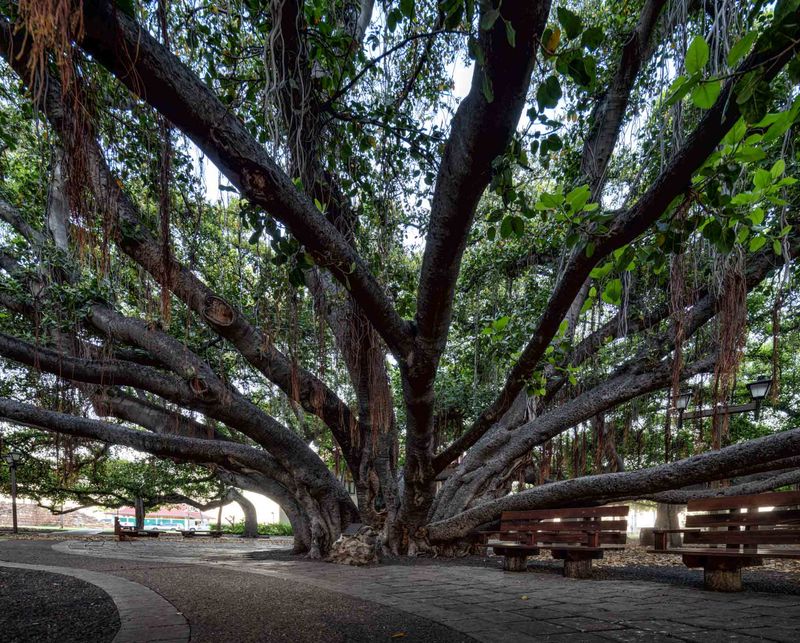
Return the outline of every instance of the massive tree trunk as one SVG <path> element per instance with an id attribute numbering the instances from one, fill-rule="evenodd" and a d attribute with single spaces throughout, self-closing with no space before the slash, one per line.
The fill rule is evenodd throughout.
<path id="1" fill-rule="evenodd" d="M 510 463 L 563 432 L 588 420 L 598 413 L 644 393 L 663 387 L 671 380 L 671 369 L 666 365 L 648 369 L 643 363 L 637 370 L 621 368 L 621 372 L 573 399 L 548 411 L 524 424 L 518 422 L 523 409 L 519 407 L 517 414 L 511 413 L 498 424 L 475 445 L 446 482 L 441 492 L 442 499 L 431 519 L 438 522 L 467 510 L 473 506 L 496 477 L 502 475 Z M 713 360 L 705 360 L 685 368 L 682 377 L 688 377 L 693 373 L 706 371 L 713 367 Z"/>
<path id="2" fill-rule="evenodd" d="M 141 496 L 137 496 L 134 501 L 135 519 L 135 528 L 138 530 L 143 530 L 145 527 L 145 509 L 144 500 Z"/>
<path id="3" fill-rule="evenodd" d="M 239 504 L 244 514 L 244 530 L 242 536 L 244 538 L 258 538 L 258 518 L 256 509 L 254 504 L 240 492 L 233 488 L 228 491 L 227 498 Z"/>
<path id="4" fill-rule="evenodd" d="M 271 6 L 277 60 L 280 71 L 278 108 L 290 143 L 285 172 L 237 115 L 237 107 L 222 101 L 190 68 L 112 2 L 83 0 L 84 35 L 74 42 L 176 126 L 210 157 L 250 204 L 274 216 L 332 282 L 324 295 L 344 302 L 329 318 L 345 319 L 345 325 L 330 324 L 346 359 L 359 407 L 358 421 L 335 393 L 278 351 L 264 348 L 265 338 L 235 306 L 225 301 L 158 245 L 106 163 L 101 146 L 63 99 L 74 87 L 61 88 L 43 66 L 31 75 L 31 34 L 11 9 L 0 22 L 0 51 L 24 80 L 35 78 L 32 93 L 67 143 L 77 131 L 86 138 L 72 151 L 74 166 L 87 169 L 86 182 L 115 232 L 119 248 L 153 276 L 163 281 L 205 324 L 305 410 L 326 422 L 352 470 L 366 521 L 381 522 L 379 500 L 386 505 L 387 537 L 397 550 L 406 536 L 412 552 L 425 545 L 425 525 L 431 518 L 429 537 L 442 542 L 459 536 L 504 508 L 614 498 L 626 494 L 653 493 L 740 465 L 740 451 L 703 455 L 704 472 L 691 459 L 647 472 L 622 473 L 558 483 L 488 502 L 508 489 L 503 477 L 536 446 L 606 409 L 663 386 L 671 375 L 661 362 L 638 357 L 599 384 L 589 383 L 577 397 L 551 405 L 557 386 L 548 390 L 542 412 L 532 419 L 514 407 L 526 403 L 524 389 L 569 313 L 578 311 L 593 268 L 647 230 L 691 187 L 693 176 L 742 114 L 735 90 L 741 78 L 754 73 L 760 83 L 769 83 L 799 48 L 797 10 L 785 11 L 782 38 L 764 36 L 720 90 L 719 97 L 700 117 L 699 124 L 633 206 L 608 215 L 605 226 L 580 237 L 561 269 L 548 303 L 499 394 L 462 437 L 434 458 L 434 385 L 451 323 L 456 282 L 478 202 L 491 179 L 494 161 L 508 149 L 526 103 L 531 75 L 551 3 L 507 0 L 495 2 L 481 4 L 477 42 L 480 61 L 475 65 L 471 91 L 456 111 L 438 168 L 420 274 L 415 321 L 404 320 L 361 256 L 352 236 L 352 214 L 320 159 L 325 131 L 318 118 L 322 111 L 308 60 L 304 7 L 294 0 L 276 0 Z M 104 304 L 91 303 L 85 321 L 110 344 L 121 343 L 147 353 L 149 365 L 116 359 L 93 363 L 75 350 L 36 349 L 3 335 L 0 340 L 3 355 L 77 383 L 137 387 L 187 411 L 202 413 L 254 441 L 261 449 L 224 441 L 142 433 L 0 400 L 0 416 L 26 425 L 135 446 L 164 457 L 177 457 L 227 469 L 271 485 L 296 527 L 296 540 L 314 556 L 323 555 L 343 526 L 358 515 L 344 490 L 306 443 L 242 394 L 182 342 Z M 639 69 L 647 60 L 650 36 L 665 2 L 646 0 L 637 27 L 622 48 L 622 61 L 597 106 L 581 165 L 595 198 L 601 196 L 603 179 Z M 395 487 L 396 430 L 381 340 L 393 354 L 400 368 L 406 421 L 405 467 L 399 507 Z M 148 428 L 160 411 L 123 400 L 108 410 Z M 468 448 L 469 452 L 434 503 L 434 476 Z M 361 39 L 373 3 L 366 1 L 352 34 Z M 178 417 L 175 426 L 191 435 L 201 435 L 202 427 Z M 749 453 L 758 460 L 773 442 L 754 442 Z M 707 360 L 682 371 L 683 378 L 708 367 Z M 50 227 L 60 247 L 64 247 L 63 225 Z M 709 306 L 697 312 L 697 324 L 712 317 Z M 21 308 L 38 330 L 40 317 Z M 90 397 L 100 409 L 105 390 Z M 299 177 L 306 187 L 298 189 L 291 177 Z"/>

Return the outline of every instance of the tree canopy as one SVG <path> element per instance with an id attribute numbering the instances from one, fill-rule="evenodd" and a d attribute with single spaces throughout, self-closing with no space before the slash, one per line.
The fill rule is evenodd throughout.
<path id="1" fill-rule="evenodd" d="M 58 443 L 55 460 L 73 463 L 110 444 L 169 460 L 185 475 L 264 493 L 280 504 L 292 522 L 297 550 L 324 557 L 347 524 L 361 521 L 379 529 L 388 552 L 446 551 L 504 509 L 571 505 L 643 497 L 675 503 L 700 494 L 766 489 L 799 482 L 798 463 L 795 257 L 799 248 L 796 135 L 800 106 L 800 0 L 713 0 L 432 1 L 252 0 L 0 0 L 0 399 L 0 420 L 33 429 L 40 449 Z M 725 414 L 676 425 L 668 401 L 689 383 L 697 405 L 723 408 L 743 394 L 742 383 L 766 372 L 773 380 L 772 409 L 758 418 Z"/>

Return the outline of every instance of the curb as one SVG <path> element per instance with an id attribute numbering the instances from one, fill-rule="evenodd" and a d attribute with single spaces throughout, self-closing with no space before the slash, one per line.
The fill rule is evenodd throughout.
<path id="1" fill-rule="evenodd" d="M 73 568 L 55 566 L 37 565 L 0 561 L 0 567 L 26 569 L 70 576 L 82 580 L 98 587 L 107 593 L 113 601 L 119 614 L 120 628 L 112 643 L 142 643 L 146 642 L 185 643 L 190 640 L 190 628 L 186 619 L 170 602 L 154 591 L 138 583 L 109 574 Z"/>

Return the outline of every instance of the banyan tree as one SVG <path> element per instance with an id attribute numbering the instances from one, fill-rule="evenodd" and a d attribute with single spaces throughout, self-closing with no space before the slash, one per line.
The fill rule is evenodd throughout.
<path id="1" fill-rule="evenodd" d="M 694 495 L 774 488 L 799 482 L 800 433 L 792 403 L 795 259 L 798 249 L 795 133 L 800 112 L 800 3 L 711 0 L 444 1 L 252 0 L 0 0 L 0 373 L 0 420 L 61 436 L 80 444 L 107 443 L 206 468 L 225 485 L 262 492 L 279 503 L 293 524 L 297 550 L 324 557 L 348 524 L 363 523 L 379 532 L 378 547 L 387 553 L 454 552 L 475 528 L 511 509 L 563 506 L 637 498 L 679 503 Z M 758 369 L 772 374 L 774 410 L 741 424 L 722 413 L 709 422 L 676 424 L 665 402 L 691 380 L 705 405 L 722 407 Z"/>

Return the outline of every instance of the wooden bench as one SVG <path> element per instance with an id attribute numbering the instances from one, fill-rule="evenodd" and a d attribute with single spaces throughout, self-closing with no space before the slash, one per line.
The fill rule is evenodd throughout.
<path id="1" fill-rule="evenodd" d="M 131 540 L 136 538 L 151 537 L 159 537 L 160 531 L 139 530 L 127 527 L 121 527 L 117 533 L 119 541 Z"/>
<path id="2" fill-rule="evenodd" d="M 135 538 L 146 537 L 158 537 L 160 532 L 156 531 L 139 530 L 134 527 L 127 527 L 120 524 L 119 519 L 115 516 L 114 523 L 114 532 L 117 536 L 119 541 L 124 541 L 131 540 Z"/>
<path id="3" fill-rule="evenodd" d="M 223 532 L 220 530 L 181 530 L 182 537 L 189 538 L 199 536 L 209 536 L 213 538 L 220 538 Z"/>
<path id="4" fill-rule="evenodd" d="M 654 547 L 648 552 L 659 554 L 680 554 L 686 567 L 704 569 L 704 588 L 716 591 L 742 591 L 741 568 L 762 565 L 764 559 L 777 558 L 800 558 L 800 508 L 800 491 L 791 491 L 698 499 L 688 501 L 685 529 L 667 530 L 654 529 Z M 671 533 L 683 533 L 683 547 L 669 548 L 667 535 Z"/>
<path id="5" fill-rule="evenodd" d="M 493 549 L 496 555 L 504 556 L 503 569 L 507 571 L 525 571 L 527 567 L 527 557 L 539 554 L 542 549 L 551 551 L 553 558 L 564 561 L 564 576 L 574 578 L 590 578 L 592 573 L 592 560 L 601 559 L 606 550 L 624 549 L 626 543 L 628 506 L 604 506 L 600 507 L 566 508 L 525 511 L 510 511 L 501 513 L 500 530 L 478 532 L 486 538 L 484 547 Z"/>

